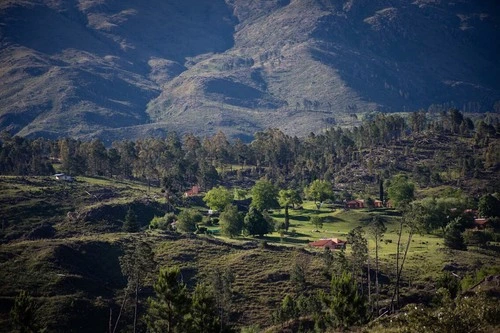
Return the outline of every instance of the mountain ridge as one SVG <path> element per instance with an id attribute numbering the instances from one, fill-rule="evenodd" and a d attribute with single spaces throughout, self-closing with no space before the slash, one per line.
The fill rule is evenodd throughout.
<path id="1" fill-rule="evenodd" d="M 451 3 L 434 0 L 401 1 L 277 0 L 250 2 L 241 0 L 211 1 L 201 0 L 137 3 L 133 1 L 95 0 L 66 1 L 54 0 L 24 1 L 12 0 L 0 4 L 0 128 L 25 136 L 100 138 L 132 138 L 147 135 L 163 135 L 166 131 L 191 132 L 206 136 L 223 129 L 229 136 L 248 139 L 257 131 L 274 126 L 294 135 L 305 135 L 339 122 L 350 113 L 411 110 L 451 102 L 468 112 L 492 111 L 494 102 L 500 100 L 499 61 L 496 57 L 500 48 L 494 41 L 500 38 L 499 10 L 493 3 L 464 0 Z"/>

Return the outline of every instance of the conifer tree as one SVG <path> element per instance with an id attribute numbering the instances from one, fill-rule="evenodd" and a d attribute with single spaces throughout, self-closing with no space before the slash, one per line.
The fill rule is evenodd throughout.
<path id="1" fill-rule="evenodd" d="M 22 290 L 16 298 L 15 297 L 14 305 L 10 312 L 10 316 L 13 327 L 20 333 L 31 333 L 38 332 L 34 321 L 34 317 L 35 307 L 32 299 L 26 291 Z"/>
<path id="2" fill-rule="evenodd" d="M 160 269 L 158 279 L 153 286 L 156 296 L 148 299 L 149 306 L 146 318 L 147 325 L 150 332 L 159 333 L 183 333 L 189 331 L 187 316 L 190 310 L 191 303 L 186 286 L 181 279 L 181 273 L 179 267 L 165 267 Z"/>
<path id="3" fill-rule="evenodd" d="M 221 327 L 219 317 L 217 311 L 216 301 L 214 295 L 206 285 L 202 284 L 198 284 L 196 287 L 192 296 L 190 327 L 190 332 L 197 333 L 213 333 L 220 332 Z"/>
<path id="4" fill-rule="evenodd" d="M 367 310 L 365 300 L 363 296 L 359 294 L 357 285 L 351 274 L 344 271 L 340 276 L 333 276 L 331 282 L 331 293 L 327 300 L 331 313 L 331 321 L 334 327 L 341 328 L 346 328 L 350 326 L 363 323 L 366 319 L 366 314 Z"/>
<path id="5" fill-rule="evenodd" d="M 138 232 L 139 230 L 139 226 L 135 212 L 130 208 L 129 208 L 125 217 L 125 220 L 123 226 L 123 230 L 127 232 Z"/>

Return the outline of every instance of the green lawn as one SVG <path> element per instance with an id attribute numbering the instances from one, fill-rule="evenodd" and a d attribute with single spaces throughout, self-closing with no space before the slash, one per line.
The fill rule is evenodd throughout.
<path id="1" fill-rule="evenodd" d="M 290 209 L 290 229 L 282 238 L 278 231 L 261 238 L 241 237 L 230 240 L 219 234 L 219 227 L 215 226 L 209 228 L 217 238 L 225 241 L 236 242 L 256 240 L 278 245 L 305 248 L 314 252 L 321 252 L 323 249 L 313 249 L 308 246 L 309 242 L 324 238 L 339 238 L 345 240 L 349 231 L 361 225 L 365 230 L 368 241 L 369 252 L 373 263 L 375 256 L 375 242 L 366 228 L 374 215 L 380 215 L 385 221 L 387 231 L 379 244 L 379 257 L 381 266 L 392 274 L 395 270 L 399 224 L 399 215 L 396 210 L 388 209 L 377 209 L 373 210 L 359 209 L 346 210 L 339 208 L 324 207 L 318 212 L 313 202 L 305 201 L 301 210 Z M 495 257 L 479 253 L 473 249 L 466 251 L 452 251 L 444 246 L 442 237 L 432 234 L 416 234 L 412 237 L 403 273 L 403 279 L 417 283 L 426 283 L 426 281 L 433 280 L 441 274 L 443 266 L 450 263 L 460 263 L 466 266 L 471 266 L 478 262 L 495 264 Z M 320 215 L 323 219 L 323 227 L 317 230 L 310 220 L 313 215 Z M 277 223 L 282 223 L 284 219 L 284 210 L 276 210 L 271 214 Z M 405 249 L 408 239 L 408 233 L 404 230 L 401 239 L 401 257 Z M 347 255 L 351 248 L 347 245 Z"/>

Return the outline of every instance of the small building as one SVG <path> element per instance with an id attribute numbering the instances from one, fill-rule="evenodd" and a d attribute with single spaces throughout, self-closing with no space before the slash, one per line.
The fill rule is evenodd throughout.
<path id="1" fill-rule="evenodd" d="M 330 250 L 341 249 L 345 249 L 347 242 L 339 239 L 337 238 L 330 238 L 328 239 L 321 239 L 317 241 L 309 243 L 309 246 L 317 248 L 324 248 L 322 249 L 329 248 Z"/>
<path id="2" fill-rule="evenodd" d="M 378 200 L 374 200 L 374 207 L 377 208 L 382 208 L 384 207 L 383 202 L 384 201 Z"/>
<path id="3" fill-rule="evenodd" d="M 489 224 L 489 220 L 486 218 L 475 218 L 474 221 L 476 228 L 476 229 L 481 230 L 485 229 L 488 225 Z"/>
<path id="4" fill-rule="evenodd" d="M 363 208 L 365 207 L 364 202 L 364 200 L 360 200 L 356 199 L 358 200 L 353 200 L 346 202 L 346 208 L 353 209 L 358 209 Z"/>
<path id="5" fill-rule="evenodd" d="M 58 173 L 54 175 L 54 176 L 56 180 L 62 180 L 70 182 L 74 181 L 74 178 L 71 176 L 67 175 L 63 173 Z"/>
<path id="6" fill-rule="evenodd" d="M 189 197 L 199 195 L 201 191 L 201 187 L 197 185 L 195 185 L 189 190 L 184 193 L 184 197 Z"/>

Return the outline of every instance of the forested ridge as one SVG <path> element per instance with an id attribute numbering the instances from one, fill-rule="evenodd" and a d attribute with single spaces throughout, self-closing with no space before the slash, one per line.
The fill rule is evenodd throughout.
<path id="1" fill-rule="evenodd" d="M 0 157 L 0 174 L 13 175 L 48 175 L 54 172 L 51 166 L 52 162 L 61 162 L 60 171 L 72 176 L 83 175 L 145 180 L 178 194 L 196 184 L 208 189 L 221 182 L 228 181 L 227 175 L 236 174 L 235 182 L 242 181 L 245 175 L 255 179 L 265 176 L 279 186 L 302 188 L 315 179 L 324 179 L 336 184 L 351 186 L 357 182 L 373 182 L 381 178 L 385 180 L 400 172 L 411 173 L 415 181 L 422 186 L 452 183 L 465 185 L 467 180 L 485 178 L 498 182 L 497 173 L 500 161 L 500 149 L 498 139 L 500 128 L 498 117 L 491 115 L 476 118 L 475 122 L 454 108 L 439 114 L 430 114 L 423 111 L 411 113 L 406 117 L 396 114 L 378 114 L 366 120 L 359 126 L 351 128 L 331 128 L 319 134 L 314 134 L 301 138 L 289 136 L 277 129 L 270 129 L 255 133 L 254 140 L 247 144 L 238 139 L 229 141 L 223 132 L 202 138 L 190 133 L 180 137 L 173 131 L 165 138 L 146 138 L 135 141 L 117 141 L 109 143 L 108 147 L 98 139 L 84 141 L 67 138 L 56 140 L 11 137 L 7 132 L 3 133 Z M 490 182 L 465 191 L 483 190 L 482 185 L 492 188 L 498 183 Z"/>

